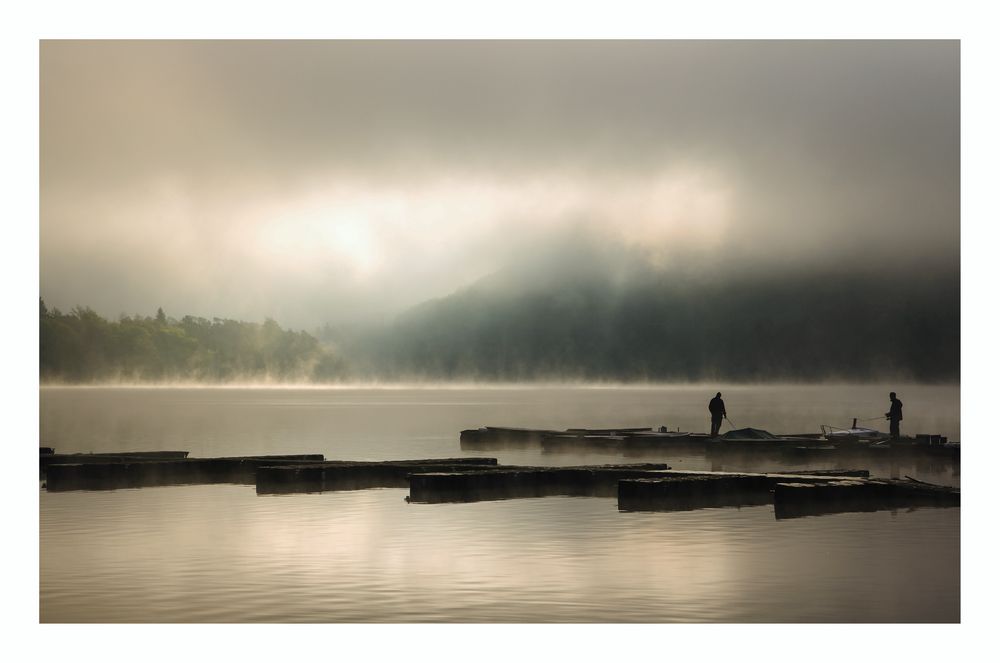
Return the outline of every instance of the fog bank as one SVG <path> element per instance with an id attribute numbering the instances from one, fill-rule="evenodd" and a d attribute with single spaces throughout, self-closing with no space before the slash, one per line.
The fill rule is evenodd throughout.
<path id="1" fill-rule="evenodd" d="M 766 272 L 794 277 L 860 270 L 877 274 L 956 273 L 959 261 L 959 42 L 172 42 L 43 41 L 41 47 L 41 294 L 51 306 L 89 305 L 106 317 L 152 311 L 253 320 L 272 318 L 292 328 L 383 322 L 428 299 L 445 297 L 495 274 L 508 274 L 533 255 L 535 264 L 574 264 L 578 244 L 600 244 L 611 256 L 607 280 L 622 269 L 739 277 Z M 559 280 L 558 273 L 535 269 L 536 281 Z"/>

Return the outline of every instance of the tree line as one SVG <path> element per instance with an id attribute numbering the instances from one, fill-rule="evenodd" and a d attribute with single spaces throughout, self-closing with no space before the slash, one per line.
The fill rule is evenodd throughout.
<path id="1" fill-rule="evenodd" d="M 40 306 L 40 372 L 42 381 L 85 382 L 107 381 L 310 382 L 456 380 L 509 381 L 556 380 L 674 381 L 697 380 L 747 381 L 845 379 L 849 380 L 908 379 L 933 382 L 958 380 L 960 363 L 960 303 L 958 274 L 929 274 L 887 278 L 867 274 L 784 278 L 777 276 L 699 283 L 648 277 L 615 286 L 602 279 L 581 279 L 507 291 L 478 286 L 417 306 L 384 326 L 324 327 L 316 335 L 286 330 L 270 319 L 261 324 L 216 318 L 168 318 L 161 309 L 155 317 L 125 316 L 110 322 L 88 308 L 75 308 L 66 314 Z"/>
<path id="2" fill-rule="evenodd" d="M 227 319 L 185 316 L 179 320 L 167 317 L 161 307 L 155 317 L 123 316 L 116 320 L 107 320 L 88 307 L 75 307 L 68 313 L 49 308 L 40 300 L 39 340 L 40 344 L 40 379 L 44 382 L 63 382 L 74 383 L 111 381 L 134 382 L 195 381 L 210 382 L 228 382 L 244 380 L 269 380 L 286 382 L 339 380 L 344 376 L 344 363 L 310 334 L 283 329 L 271 318 L 261 324 Z"/>

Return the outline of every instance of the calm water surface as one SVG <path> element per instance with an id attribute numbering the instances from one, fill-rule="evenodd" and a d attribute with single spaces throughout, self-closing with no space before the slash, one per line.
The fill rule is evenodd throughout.
<path id="1" fill-rule="evenodd" d="M 614 499 L 561 497 L 461 504 L 406 504 L 406 490 L 390 489 L 305 495 L 257 496 L 253 487 L 220 485 L 95 492 L 40 493 L 40 619 L 44 622 L 446 621 L 747 622 L 959 621 L 959 508 L 833 515 L 776 521 L 772 506 L 666 513 L 620 513 Z M 789 470 L 779 459 L 750 457 L 722 459 L 654 453 L 628 459 L 606 454 L 547 455 L 534 448 L 462 453 L 458 431 L 487 424 L 555 428 L 665 425 L 684 430 L 705 430 L 707 402 L 716 387 L 657 388 L 333 389 L 174 389 L 42 388 L 40 396 L 41 442 L 62 452 L 185 448 L 194 456 L 319 452 L 332 459 L 394 459 L 470 455 L 494 455 L 503 463 L 559 464 L 665 461 L 680 469 Z M 722 387 L 729 412 L 738 424 L 782 432 L 818 432 L 819 424 L 847 425 L 852 417 L 873 417 L 886 410 L 888 386 L 797 386 Z M 904 433 L 929 432 L 960 439 L 958 387 L 893 386 L 905 403 Z M 950 465 L 923 462 L 869 467 L 875 473 L 960 485 L 959 471 Z"/>

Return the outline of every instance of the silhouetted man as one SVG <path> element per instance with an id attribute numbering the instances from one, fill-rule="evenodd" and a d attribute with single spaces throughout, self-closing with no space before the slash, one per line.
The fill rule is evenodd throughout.
<path id="1" fill-rule="evenodd" d="M 896 393 L 892 391 L 889 395 L 891 404 L 890 409 L 885 415 L 890 422 L 890 437 L 893 439 L 899 439 L 900 435 L 899 430 L 899 423 L 902 419 L 902 402 L 896 398 Z"/>
<path id="2" fill-rule="evenodd" d="M 709 409 L 711 416 L 711 437 L 717 437 L 722 421 L 726 416 L 726 411 L 724 403 L 721 397 L 721 392 L 718 392 L 714 398 L 709 402 Z"/>

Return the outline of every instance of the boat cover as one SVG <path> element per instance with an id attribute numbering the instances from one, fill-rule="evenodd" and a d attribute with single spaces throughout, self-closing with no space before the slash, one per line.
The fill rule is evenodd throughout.
<path id="1" fill-rule="evenodd" d="M 777 439 L 776 436 L 762 429 L 748 428 L 730 430 L 721 436 L 724 439 Z"/>

